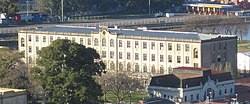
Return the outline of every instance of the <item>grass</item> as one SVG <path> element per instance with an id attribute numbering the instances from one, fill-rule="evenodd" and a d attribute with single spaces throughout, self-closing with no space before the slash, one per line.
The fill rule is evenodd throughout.
<path id="1" fill-rule="evenodd" d="M 146 92 L 134 92 L 133 94 L 132 92 L 131 101 L 132 102 L 137 102 L 138 100 L 142 100 L 144 98 L 148 98 L 148 96 Z M 114 93 L 110 92 L 106 95 L 108 101 L 115 102 L 117 102 L 116 95 L 115 97 Z M 130 95 L 129 97 L 129 95 L 125 95 L 127 96 L 124 96 L 124 100 L 125 102 L 129 102 Z M 104 97 L 103 98 L 104 100 Z"/>
<path id="2" fill-rule="evenodd" d="M 237 44 L 238 42 L 238 52 L 250 52 L 250 41 L 248 40 L 238 40 Z"/>

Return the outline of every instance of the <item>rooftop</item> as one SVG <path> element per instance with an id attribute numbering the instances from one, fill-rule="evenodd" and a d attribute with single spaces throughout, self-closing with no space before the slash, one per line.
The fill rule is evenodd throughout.
<path id="1" fill-rule="evenodd" d="M 129 29 L 122 29 L 108 28 L 108 31 L 112 33 L 117 33 L 119 37 L 120 36 L 135 36 L 152 37 L 164 38 L 177 39 L 181 39 L 198 40 L 209 40 L 214 38 L 225 37 L 237 37 L 233 35 L 216 35 L 204 34 L 192 32 L 185 32 L 167 31 L 151 30 L 147 30 Z M 71 33 L 75 33 L 90 34 L 94 32 L 99 32 L 100 30 L 100 28 L 92 27 L 66 26 L 53 26 L 55 27 L 38 28 L 30 29 L 34 31 L 52 32 L 58 32 Z"/>

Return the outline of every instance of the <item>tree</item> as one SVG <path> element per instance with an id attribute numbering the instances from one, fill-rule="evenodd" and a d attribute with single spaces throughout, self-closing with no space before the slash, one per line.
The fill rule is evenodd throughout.
<path id="1" fill-rule="evenodd" d="M 102 88 L 105 94 L 109 93 L 107 92 L 112 92 L 116 97 L 117 98 L 117 102 L 123 101 L 124 100 L 124 96 L 128 95 L 136 91 L 143 89 L 143 87 L 140 83 L 139 80 L 131 78 L 124 74 L 107 74 L 103 76 L 102 75 L 99 79 L 99 82 L 102 86 Z M 105 97 L 106 99 L 106 96 Z"/>
<path id="2" fill-rule="evenodd" d="M 13 15 L 18 11 L 17 8 L 17 0 L 1 0 L 0 3 L 0 12 L 2 13 L 6 13 L 6 17 L 12 16 Z"/>
<path id="3" fill-rule="evenodd" d="M 37 71 L 40 72 L 44 72 L 41 79 L 43 79 L 42 84 L 45 91 L 45 96 L 49 102 L 64 104 L 66 103 L 75 104 L 95 104 L 101 102 L 101 96 L 103 95 L 101 90 L 101 86 L 97 84 L 92 76 L 95 75 L 101 75 L 105 68 L 104 62 L 100 61 L 100 56 L 95 50 L 91 48 L 87 48 L 84 46 L 68 40 L 59 39 L 52 42 L 50 46 L 42 48 L 38 53 L 39 58 L 38 59 L 38 65 L 44 67 L 44 71 Z"/>
<path id="4" fill-rule="evenodd" d="M 27 70 L 28 69 L 26 65 L 22 62 L 21 58 L 25 57 L 24 56 L 23 53 L 21 53 L 17 51 L 12 50 L 9 48 L 0 48 L 0 52 L 1 56 L 0 61 L 0 78 L 1 84 L 0 82 L 0 87 L 13 88 L 17 88 L 24 89 L 28 88 L 28 82 L 29 84 Z"/>

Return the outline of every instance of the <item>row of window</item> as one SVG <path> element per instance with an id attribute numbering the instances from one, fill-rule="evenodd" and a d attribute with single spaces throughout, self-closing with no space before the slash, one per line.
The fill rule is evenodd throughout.
<path id="1" fill-rule="evenodd" d="M 142 70 L 142 72 L 150 72 L 154 74 L 155 73 L 157 73 L 156 68 L 155 64 L 154 66 L 153 64 L 149 69 L 147 65 L 143 65 Z M 134 72 L 140 72 L 140 67 L 138 63 L 135 63 L 134 66 Z M 119 63 L 118 66 L 120 71 L 126 71 L 123 69 L 125 69 L 124 65 L 121 63 Z M 129 63 L 125 66 L 127 67 L 127 71 L 132 71 L 132 67 L 130 63 Z M 160 73 L 164 74 L 164 67 L 161 65 L 159 70 L 159 74 Z M 116 68 L 113 66 L 115 66 L 113 62 L 111 62 L 110 65 L 110 69 L 113 70 Z M 149 71 L 147 70 L 150 69 Z"/>
<path id="2" fill-rule="evenodd" d="M 98 46 L 99 45 L 99 41 L 96 37 L 94 40 L 94 46 Z M 185 44 L 185 51 L 190 51 L 190 47 L 189 44 Z M 110 47 L 114 47 L 114 40 L 112 39 L 110 39 Z M 104 37 L 102 40 L 102 46 L 106 46 L 106 40 Z M 156 48 L 155 42 L 151 42 L 151 49 L 155 49 L 155 46 Z M 147 42 L 143 42 L 143 49 L 147 49 Z M 168 50 L 172 50 L 172 43 L 168 43 Z M 177 51 L 181 51 L 181 44 L 177 44 Z M 139 42 L 137 41 L 135 41 L 135 48 L 139 48 Z M 127 48 L 131 48 L 131 45 L 130 41 L 127 41 Z M 164 44 L 162 43 L 160 43 L 160 50 L 163 50 L 164 48 Z M 87 45 L 91 45 L 91 38 L 88 38 L 87 43 Z M 39 42 L 39 35 L 36 35 L 35 38 L 36 42 Z M 122 40 L 119 40 L 119 47 L 123 47 Z M 28 38 L 29 42 L 33 41 L 32 40 L 31 35 L 29 35 Z M 50 40 L 51 43 L 54 39 L 53 38 L 53 36 L 50 36 L 49 40 Z M 46 42 L 46 36 L 43 36 L 43 42 Z M 83 38 L 80 38 L 80 44 L 83 44 Z M 76 38 L 74 37 L 72 37 L 72 41 L 75 42 L 76 40 Z M 59 37 L 57 37 L 57 39 L 62 39 Z M 68 37 L 65 37 L 65 39 L 68 39 Z"/>
<path id="3" fill-rule="evenodd" d="M 148 54 L 146 54 L 144 53 L 142 58 L 144 58 L 141 60 L 145 61 L 148 61 Z M 185 56 L 185 63 L 188 64 L 190 63 L 190 59 L 189 56 Z M 151 61 L 156 61 L 156 56 L 155 54 L 151 54 Z M 106 51 L 102 51 L 102 58 L 107 58 L 107 54 Z M 160 62 L 164 62 L 164 55 L 160 55 L 159 58 Z M 168 55 L 168 62 L 171 63 L 172 63 L 172 55 Z M 131 58 L 131 53 L 129 52 L 127 52 L 127 57 L 126 59 L 130 60 Z M 119 55 L 119 59 L 123 59 L 123 52 L 119 52 L 118 57 Z M 110 51 L 110 57 L 108 58 L 114 58 L 114 51 Z M 139 53 L 135 53 L 135 60 L 139 60 Z M 177 56 L 177 63 L 181 63 L 181 56 Z M 198 58 L 198 52 L 195 52 L 194 54 L 194 58 Z"/>

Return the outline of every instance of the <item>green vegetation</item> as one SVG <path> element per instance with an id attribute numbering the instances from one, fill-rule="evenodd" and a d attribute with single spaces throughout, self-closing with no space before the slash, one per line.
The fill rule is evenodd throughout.
<path id="1" fill-rule="evenodd" d="M 90 48 L 86 48 L 85 46 L 70 41 L 70 40 L 59 39 L 54 41 L 47 47 L 42 48 L 38 53 L 38 57 L 37 64 L 43 68 L 37 68 L 33 70 L 32 74 L 36 80 L 40 82 L 44 90 L 45 96 L 49 102 L 52 102 L 56 104 L 67 104 L 65 103 L 74 104 L 97 104 L 103 101 L 101 98 L 103 95 L 100 85 L 96 83 L 94 78 L 91 76 L 101 75 L 105 68 L 104 62 L 100 61 L 100 57 L 98 53 L 94 49 Z"/>
<path id="2" fill-rule="evenodd" d="M 142 100 L 144 98 L 148 98 L 148 96 L 146 92 L 135 92 L 131 94 L 132 95 L 131 98 L 131 102 L 137 102 L 138 100 Z M 112 102 L 116 102 L 117 100 L 117 98 L 114 93 L 111 92 L 107 93 L 106 97 L 107 95 L 107 100 Z M 126 95 L 125 97 L 124 95 L 124 100 L 125 102 L 129 102 L 130 96 L 130 95 Z"/>
<path id="3" fill-rule="evenodd" d="M 238 52 L 250 52 L 250 41 L 248 40 L 238 40 Z"/>

